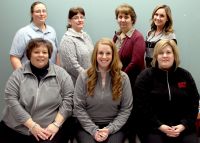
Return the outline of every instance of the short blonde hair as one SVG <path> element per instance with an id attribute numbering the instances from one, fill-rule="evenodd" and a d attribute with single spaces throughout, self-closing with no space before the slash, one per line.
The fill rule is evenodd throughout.
<path id="1" fill-rule="evenodd" d="M 174 56 L 174 65 L 176 69 L 180 64 L 179 51 L 177 45 L 174 40 L 170 40 L 164 39 L 162 40 L 161 40 L 158 42 L 157 43 L 155 46 L 154 50 L 152 63 L 152 67 L 156 67 L 158 63 L 157 64 L 157 59 L 158 55 L 161 51 L 161 50 L 167 46 L 170 46 L 172 49 Z"/>

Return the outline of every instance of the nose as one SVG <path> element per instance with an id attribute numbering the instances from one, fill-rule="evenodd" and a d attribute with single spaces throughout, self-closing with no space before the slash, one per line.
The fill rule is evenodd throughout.
<path id="1" fill-rule="evenodd" d="M 163 57 L 167 57 L 167 53 L 163 53 Z"/>
<path id="2" fill-rule="evenodd" d="M 121 21 L 123 21 L 124 23 L 125 19 L 124 16 L 123 18 L 122 16 Z"/>
<path id="3" fill-rule="evenodd" d="M 102 57 L 105 58 L 106 58 L 106 53 L 104 53 Z"/>
<path id="4" fill-rule="evenodd" d="M 44 55 L 41 51 L 39 54 L 39 56 L 43 56 Z"/>

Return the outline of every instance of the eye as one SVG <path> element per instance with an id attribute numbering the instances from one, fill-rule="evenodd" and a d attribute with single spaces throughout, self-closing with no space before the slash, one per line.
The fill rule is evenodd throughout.
<path id="1" fill-rule="evenodd" d="M 122 19 L 124 17 L 120 15 L 119 17 L 118 15 L 118 19 Z"/>
<path id="2" fill-rule="evenodd" d="M 32 53 L 37 54 L 39 53 L 39 51 L 35 51 Z"/>
<path id="3" fill-rule="evenodd" d="M 43 54 L 48 54 L 48 52 L 47 51 L 43 51 Z"/>
<path id="4" fill-rule="evenodd" d="M 111 55 L 111 52 L 107 52 L 106 54 L 107 56 Z"/>
<path id="5" fill-rule="evenodd" d="M 103 55 L 104 53 L 100 51 L 101 52 L 98 52 L 99 55 Z"/>
<path id="6" fill-rule="evenodd" d="M 158 16 L 157 12 L 156 14 L 155 12 L 154 16 Z"/>

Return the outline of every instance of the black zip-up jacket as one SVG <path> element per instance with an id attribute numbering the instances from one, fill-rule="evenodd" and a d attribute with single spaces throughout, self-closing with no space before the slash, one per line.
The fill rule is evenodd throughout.
<path id="1" fill-rule="evenodd" d="M 136 81 L 135 86 L 133 90 L 134 102 L 134 108 L 133 108 L 140 130 L 149 131 L 157 130 L 163 124 L 169 125 L 169 126 L 181 124 L 185 126 L 187 131 L 195 131 L 195 123 L 197 116 L 198 112 L 199 100 L 199 94 L 194 81 L 190 73 L 184 69 L 179 67 L 175 70 L 171 71 L 164 71 L 160 69 L 153 67 L 155 68 L 149 68 L 144 70 L 138 77 Z"/>

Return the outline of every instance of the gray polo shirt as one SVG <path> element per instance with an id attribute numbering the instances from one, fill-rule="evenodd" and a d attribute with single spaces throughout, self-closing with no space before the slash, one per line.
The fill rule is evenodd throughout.
<path id="1" fill-rule="evenodd" d="M 26 47 L 29 41 L 30 40 L 36 38 L 45 38 L 43 39 L 48 40 L 52 43 L 53 47 L 53 51 L 52 56 L 50 60 L 53 63 L 57 62 L 56 61 L 56 57 L 58 49 L 58 43 L 55 30 L 50 26 L 46 25 L 46 29 L 44 32 L 40 30 L 37 26 L 34 25 L 34 23 L 30 23 L 30 24 L 18 30 L 13 40 L 12 45 L 10 51 L 10 55 L 12 55 L 20 58 L 21 62 L 23 65 L 25 64 L 27 60 L 26 53 Z"/>

